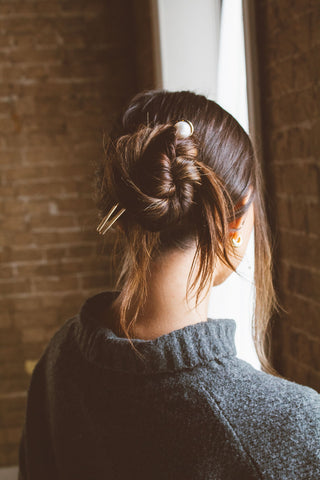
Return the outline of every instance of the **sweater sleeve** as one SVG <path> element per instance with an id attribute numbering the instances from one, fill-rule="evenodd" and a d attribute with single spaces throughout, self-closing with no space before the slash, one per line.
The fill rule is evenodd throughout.
<path id="1" fill-rule="evenodd" d="M 34 368 L 28 390 L 27 404 L 26 408 L 25 419 L 19 447 L 19 480 L 30 480 L 45 479 L 49 480 L 58 478 L 55 467 L 54 456 L 51 434 L 50 415 L 48 401 L 48 392 L 46 378 L 46 351 L 40 359 Z"/>
<path id="2" fill-rule="evenodd" d="M 320 396 L 314 389 L 280 378 L 274 377 L 263 372 L 259 372 L 244 362 L 239 362 L 243 364 L 237 375 L 234 368 L 232 376 L 228 371 L 228 367 L 222 372 L 223 378 L 223 390 L 219 391 L 215 390 L 215 399 L 238 438 L 239 443 L 245 448 L 248 456 L 255 465 L 261 479 L 270 480 L 307 480 L 320 478 Z M 224 395 L 226 390 L 233 395 Z"/>
<path id="3" fill-rule="evenodd" d="M 274 396 L 270 396 L 260 403 L 261 407 L 254 412 L 250 420 L 251 424 L 239 434 L 243 440 L 249 436 L 248 451 L 254 459 L 260 470 L 262 479 L 278 479 L 307 480 L 320 478 L 320 396 L 313 390 L 299 385 L 287 384 L 282 396 L 280 392 L 273 391 Z"/>

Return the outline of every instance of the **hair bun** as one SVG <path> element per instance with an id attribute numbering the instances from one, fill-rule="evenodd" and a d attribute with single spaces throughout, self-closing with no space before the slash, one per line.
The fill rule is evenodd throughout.
<path id="1" fill-rule="evenodd" d="M 170 228 L 182 219 L 189 211 L 192 205 L 196 186 L 200 184 L 201 176 L 195 161 L 197 156 L 197 148 L 194 136 L 182 138 L 176 134 L 176 129 L 174 125 L 162 125 L 152 128 L 143 126 L 134 135 L 125 135 L 119 139 L 116 146 L 117 154 L 117 161 L 113 165 L 114 173 L 112 182 L 121 205 L 128 210 L 127 219 L 131 218 L 149 231 L 159 231 Z"/>

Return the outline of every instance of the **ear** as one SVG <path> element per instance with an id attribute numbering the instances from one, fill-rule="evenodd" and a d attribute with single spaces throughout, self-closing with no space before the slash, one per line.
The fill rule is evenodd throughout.
<path id="1" fill-rule="evenodd" d="M 241 227 L 244 221 L 243 215 L 229 224 L 230 230 L 231 230 L 230 233 L 232 235 Z"/>
<path id="2" fill-rule="evenodd" d="M 244 220 L 245 216 L 243 214 L 242 216 L 236 219 L 232 222 L 229 225 L 231 231 L 230 234 L 233 235 L 234 233 L 233 229 L 234 230 L 236 230 L 240 229 L 244 222 Z M 237 204 L 235 208 L 236 210 L 240 208 L 247 203 L 251 196 L 253 188 L 250 186 L 248 194 Z"/>

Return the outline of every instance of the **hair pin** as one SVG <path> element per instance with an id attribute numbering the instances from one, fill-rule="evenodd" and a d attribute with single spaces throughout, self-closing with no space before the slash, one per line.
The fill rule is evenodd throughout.
<path id="1" fill-rule="evenodd" d="M 104 235 L 125 211 L 127 209 L 123 208 L 112 218 L 110 218 L 119 205 L 119 203 L 116 203 L 110 210 L 101 221 L 97 227 L 97 230 L 100 234 Z"/>
<path id="2" fill-rule="evenodd" d="M 193 134 L 194 132 L 194 128 L 192 122 L 187 120 L 182 120 L 175 123 L 176 132 L 177 138 L 178 138 L 182 139 L 187 138 Z"/>

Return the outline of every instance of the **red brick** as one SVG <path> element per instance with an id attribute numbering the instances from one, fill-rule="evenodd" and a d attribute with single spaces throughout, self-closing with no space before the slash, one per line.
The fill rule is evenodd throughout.
<path id="1" fill-rule="evenodd" d="M 284 306 L 288 312 L 277 318 L 281 330 L 281 340 L 273 340 L 276 347 L 276 362 L 282 372 L 298 382 L 320 390 L 320 366 L 315 352 L 319 352 L 320 342 L 319 315 L 320 259 L 316 247 L 319 242 L 319 192 L 320 188 L 318 159 L 320 155 L 320 100 L 319 79 L 320 75 L 319 14 L 319 2 L 315 0 L 301 1 L 297 0 L 267 1 L 256 4 L 259 39 L 258 47 L 260 66 L 260 76 L 263 86 L 261 99 L 263 143 L 266 149 L 265 166 L 272 187 L 269 191 L 269 201 L 276 205 L 271 213 L 276 216 L 278 245 L 275 261 L 279 272 L 276 287 L 281 293 Z"/>
<path id="2" fill-rule="evenodd" d="M 319 118 L 314 122 L 313 123 L 311 133 L 311 143 L 315 158 L 319 158 L 320 152 L 320 133 L 319 135 L 320 129 L 320 118 Z"/>
<path id="3" fill-rule="evenodd" d="M 277 204 L 277 217 L 279 226 L 279 230 L 283 231 L 283 238 L 285 239 L 286 235 L 283 230 L 287 231 L 291 229 L 296 232 L 300 232 L 304 234 L 309 232 L 309 220 L 307 215 L 308 209 L 308 205 L 303 198 L 292 195 L 285 196 L 280 194 L 278 194 L 276 198 Z"/>
<path id="4" fill-rule="evenodd" d="M 7 281 L 0 281 L 0 286 L 1 294 L 4 295 L 8 295 L 24 293 L 29 293 L 31 290 L 31 288 L 29 280 L 25 279 L 21 280 L 17 280 L 9 282 Z"/>
<path id="5" fill-rule="evenodd" d="M 309 267 L 313 268 L 317 263 L 319 252 L 317 244 L 314 237 L 310 237 L 304 233 L 294 233 L 287 229 L 281 234 L 280 239 L 281 257 L 289 264 L 299 265 L 303 268 Z"/>
<path id="6" fill-rule="evenodd" d="M 320 389 L 320 385 L 319 381 L 320 379 L 320 375 L 318 375 L 316 371 L 298 361 L 292 356 L 284 355 L 283 360 L 283 364 L 285 368 L 286 372 L 286 377 L 290 380 L 294 381 L 302 385 L 310 386 L 315 389 L 319 391 Z"/>
<path id="7" fill-rule="evenodd" d="M 33 279 L 34 288 L 37 293 L 42 292 L 61 292 L 73 290 L 77 290 L 79 287 L 79 283 L 77 277 L 69 277 L 65 276 L 61 278 L 60 277 L 50 278 L 50 277 L 38 279 L 39 278 Z"/>
<path id="8" fill-rule="evenodd" d="M 41 310 L 35 308 L 34 310 L 30 309 L 27 311 L 16 311 L 13 316 L 14 325 L 18 328 L 27 328 L 41 325 L 45 327 L 53 325 L 57 325 L 57 315 L 58 317 L 57 308 L 57 299 L 55 296 L 55 307 L 50 309 L 41 306 Z M 37 340 L 32 340 L 33 343 Z"/>
<path id="9" fill-rule="evenodd" d="M 54 2 L 37 0 L 30 2 L 3 0 L 1 7 L 0 28 L 0 100 L 2 116 L 1 123 L 0 151 L 2 167 L 0 198 L 1 229 L 0 234 L 2 270 L 1 279 L 0 324 L 2 350 L 17 359 L 6 370 L 1 386 L 5 393 L 26 391 L 30 378 L 24 371 L 24 360 L 34 360 L 39 358 L 51 337 L 67 317 L 77 313 L 86 296 L 102 289 L 102 283 L 111 286 L 111 272 L 108 258 L 114 237 L 112 233 L 105 242 L 106 248 L 96 231 L 98 217 L 92 196 L 92 177 L 95 160 L 103 155 L 103 132 L 107 130 L 127 99 L 138 90 L 135 68 L 132 15 L 122 15 L 132 10 L 131 2 L 78 1 Z M 1 418 L 5 419 L 0 428 L 0 466 L 18 463 L 18 432 L 22 425 L 26 398 L 21 401 L 13 396 L 8 405 L 0 401 Z"/>
<path id="10" fill-rule="evenodd" d="M 276 100 L 285 95 L 293 89 L 294 85 L 294 74 L 293 72 L 294 64 L 291 59 L 287 59 L 282 65 L 274 64 L 266 71 L 265 84 L 264 94 L 266 98 Z"/>
<path id="11" fill-rule="evenodd" d="M 318 320 L 320 313 L 320 304 L 316 302 L 311 302 L 308 298 L 304 298 L 288 290 L 282 297 L 282 301 L 284 306 L 288 312 L 287 317 L 286 329 L 283 331 L 289 331 L 291 327 L 295 327 L 296 329 L 303 328 L 308 334 L 316 338 L 319 337 L 319 329 Z"/>
<path id="12" fill-rule="evenodd" d="M 307 205 L 308 227 L 308 232 L 312 234 L 314 234 L 318 236 L 319 239 L 320 235 L 320 207 L 319 203 L 311 203 Z M 315 242 L 317 241 L 316 239 Z"/>
<path id="13" fill-rule="evenodd" d="M 48 214 L 43 214 L 33 215 L 32 213 L 29 224 L 31 228 L 35 230 L 38 228 L 70 228 L 78 226 L 77 225 L 75 214 L 71 215 L 52 215 Z"/>
<path id="14" fill-rule="evenodd" d="M 286 193 L 290 195 L 298 195 L 300 194 L 314 196 L 318 195 L 320 183 L 320 170 L 319 166 L 313 163 L 305 162 L 305 165 L 302 161 L 298 163 L 286 164 L 279 164 L 275 165 L 273 170 L 276 184 L 276 190 L 282 193 Z"/>
<path id="15" fill-rule="evenodd" d="M 314 301 L 319 301 L 320 281 L 320 271 L 311 271 L 306 268 L 305 269 L 296 267 L 291 265 L 288 270 L 287 286 L 288 290 L 294 293 L 300 294 Z"/>
<path id="16" fill-rule="evenodd" d="M 83 289 L 88 289 L 98 287 L 104 287 L 106 290 L 108 286 L 108 276 L 107 272 L 105 272 L 99 275 L 90 275 L 82 276 L 81 279 L 81 284 Z"/>
<path id="17" fill-rule="evenodd" d="M 69 250 L 65 247 L 60 247 L 62 248 L 57 247 L 58 248 L 54 247 L 46 249 L 45 253 L 47 260 L 59 259 L 63 257 L 67 256 L 67 251 Z"/>
<path id="18" fill-rule="evenodd" d="M 4 252 L 3 250 L 2 261 L 5 262 L 17 262 L 24 261 L 41 260 L 43 257 L 43 252 L 37 248 L 33 247 L 29 248 L 25 248 L 13 249 L 9 247 L 8 246 Z"/>

